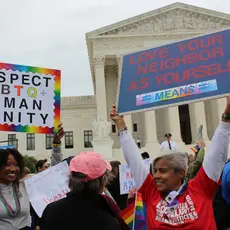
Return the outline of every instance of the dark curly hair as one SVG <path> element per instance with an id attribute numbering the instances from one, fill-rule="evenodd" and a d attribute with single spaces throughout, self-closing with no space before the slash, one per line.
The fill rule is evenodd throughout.
<path id="1" fill-rule="evenodd" d="M 20 178 L 17 178 L 17 182 L 22 177 L 24 170 L 24 162 L 23 157 L 17 149 L 13 148 L 7 148 L 5 149 L 0 149 L 0 170 L 5 166 L 7 165 L 8 157 L 9 155 L 13 155 L 19 167 L 20 171 Z"/>

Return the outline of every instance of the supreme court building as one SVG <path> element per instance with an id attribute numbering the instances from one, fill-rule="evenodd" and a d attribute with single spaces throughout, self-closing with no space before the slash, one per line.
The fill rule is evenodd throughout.
<path id="1" fill-rule="evenodd" d="M 89 57 L 97 104 L 97 116 L 101 116 L 109 119 L 109 113 L 111 106 L 116 100 L 117 87 L 121 65 L 121 58 L 122 54 L 143 50 L 165 44 L 199 35 L 216 31 L 230 27 L 230 15 L 180 3 L 176 3 L 171 5 L 142 14 L 137 16 L 91 32 L 86 34 Z M 140 138 L 144 147 L 150 152 L 154 154 L 153 148 L 156 149 L 164 138 L 164 134 L 168 132 L 172 133 L 173 140 L 178 143 L 182 151 L 187 151 L 187 145 L 195 144 L 197 129 L 202 123 L 204 126 L 203 133 L 204 137 L 207 142 L 211 139 L 216 128 L 219 122 L 225 106 L 225 99 L 220 99 L 179 106 L 152 111 L 126 115 L 126 121 L 129 129 L 133 134 L 135 138 Z M 114 149 L 119 148 L 118 136 L 114 133 L 110 133 L 114 141 Z"/>
<path id="2" fill-rule="evenodd" d="M 91 71 L 95 95 L 90 96 L 72 97 L 66 97 L 62 98 L 62 110 L 61 115 L 66 134 L 62 145 L 64 156 L 75 155 L 81 151 L 92 150 L 91 140 L 93 140 L 92 124 L 96 117 L 102 117 L 109 121 L 109 115 L 112 104 L 116 102 L 116 98 L 118 81 L 121 65 L 121 59 L 123 54 L 142 50 L 203 34 L 216 31 L 230 27 L 230 15 L 180 3 L 175 3 L 114 24 L 88 33 L 86 34 L 86 38 Z M 204 126 L 203 131 L 204 139 L 209 143 L 218 124 L 225 106 L 225 99 L 218 99 L 186 105 L 155 110 L 155 111 L 142 112 L 124 116 L 130 131 L 133 135 L 135 139 L 140 139 L 143 150 L 153 154 L 158 152 L 160 143 L 164 140 L 164 134 L 169 132 L 172 133 L 172 139 L 178 144 L 181 151 L 189 151 L 189 146 L 193 145 L 196 141 L 196 130 L 202 123 Z M 12 140 L 12 134 L 18 141 L 18 148 L 24 154 L 34 155 L 38 158 L 49 157 L 50 151 L 50 142 L 51 138 L 49 135 L 35 134 L 4 133 L 1 131 L 0 136 L 2 140 Z M 114 141 L 113 148 L 113 159 L 123 160 L 116 128 L 112 123 L 110 137 Z"/>

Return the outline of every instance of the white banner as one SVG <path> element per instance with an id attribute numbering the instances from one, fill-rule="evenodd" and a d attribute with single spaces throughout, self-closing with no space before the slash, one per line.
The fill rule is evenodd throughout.
<path id="1" fill-rule="evenodd" d="M 128 194 L 130 190 L 131 189 L 135 186 L 135 182 L 133 176 L 133 175 L 130 168 L 127 164 L 123 164 L 119 165 L 119 171 L 120 189 L 120 194 Z M 144 160 L 146 165 L 150 170 L 151 158 Z"/>
<path id="2" fill-rule="evenodd" d="M 41 217 L 44 210 L 48 204 L 66 197 L 66 194 L 70 191 L 68 186 L 69 174 L 69 167 L 66 161 L 65 161 L 50 168 L 42 172 L 37 174 L 32 177 L 25 180 L 25 182 L 30 201 L 34 209 L 39 217 Z"/>

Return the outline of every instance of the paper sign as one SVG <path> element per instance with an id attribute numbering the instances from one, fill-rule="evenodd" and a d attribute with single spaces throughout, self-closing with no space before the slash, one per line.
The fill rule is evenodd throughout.
<path id="1" fill-rule="evenodd" d="M 124 55 L 123 60 L 118 90 L 117 108 L 120 114 L 143 111 L 172 106 L 211 99 L 225 96 L 230 94 L 230 48 L 229 44 L 230 38 L 230 29 L 219 32 L 205 35 L 146 50 L 130 54 Z"/>
<path id="2" fill-rule="evenodd" d="M 9 149 L 10 148 L 11 149 L 15 148 L 14 145 L 8 145 L 4 146 L 0 146 L 0 149 Z"/>
<path id="3" fill-rule="evenodd" d="M 69 176 L 69 167 L 66 161 L 65 161 L 50 168 L 29 178 L 25 180 L 25 183 L 29 197 L 31 203 L 38 216 L 41 217 L 43 212 L 45 208 L 48 204 L 66 197 L 66 194 L 70 191 L 68 186 Z"/>
<path id="4" fill-rule="evenodd" d="M 128 194 L 130 190 L 131 189 L 135 186 L 135 182 L 133 176 L 133 175 L 130 168 L 127 164 L 123 164 L 119 165 L 119 171 L 120 189 L 120 194 Z M 144 160 L 146 165 L 147 165 L 148 169 L 150 168 L 151 161 L 150 157 L 149 159 Z"/>
<path id="5" fill-rule="evenodd" d="M 203 138 L 202 129 L 203 131 L 203 125 L 200 125 L 200 126 L 197 131 L 197 140 L 199 140 Z"/>
<path id="6" fill-rule="evenodd" d="M 0 91 L 1 95 L 0 100 L 0 130 L 7 131 L 41 133 L 53 133 L 55 128 L 56 128 L 60 122 L 60 71 L 51 69 L 9 64 L 4 63 L 0 63 Z"/>

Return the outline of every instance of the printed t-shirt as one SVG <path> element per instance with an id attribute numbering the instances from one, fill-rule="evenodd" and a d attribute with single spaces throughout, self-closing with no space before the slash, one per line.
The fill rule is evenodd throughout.
<path id="1" fill-rule="evenodd" d="M 144 201 L 146 205 L 147 215 L 147 222 L 148 230 L 168 230 L 172 229 L 195 230 L 216 230 L 216 226 L 213 213 L 212 200 L 215 192 L 219 184 L 208 178 L 202 166 L 197 175 L 194 179 L 189 181 L 186 189 L 181 195 L 177 196 L 178 204 L 177 208 L 173 212 L 167 211 L 167 203 L 158 191 L 156 187 L 155 182 L 151 174 L 148 175 L 144 183 L 140 189 Z"/>

